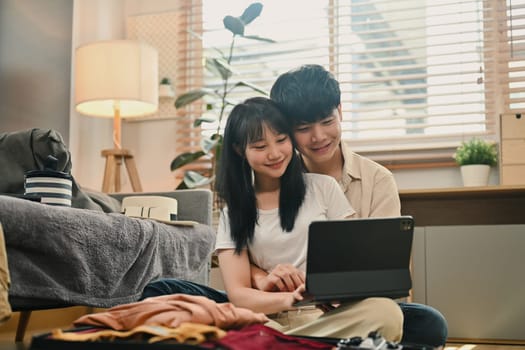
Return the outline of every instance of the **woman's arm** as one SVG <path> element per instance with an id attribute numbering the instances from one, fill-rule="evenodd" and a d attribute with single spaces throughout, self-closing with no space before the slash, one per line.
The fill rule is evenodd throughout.
<path id="1" fill-rule="evenodd" d="M 223 249 L 218 252 L 219 265 L 227 294 L 229 299 L 235 306 L 248 308 L 255 312 L 261 312 L 266 314 L 270 314 L 290 309 L 295 301 L 304 299 L 300 293 L 304 292 L 304 284 L 300 286 L 292 292 L 268 292 L 255 289 L 251 287 L 251 275 L 249 258 L 246 250 L 243 250 L 240 255 L 235 254 L 234 249 Z"/>

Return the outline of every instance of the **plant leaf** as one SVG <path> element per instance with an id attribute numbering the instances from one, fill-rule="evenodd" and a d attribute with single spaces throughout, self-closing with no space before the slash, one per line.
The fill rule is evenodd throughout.
<path id="1" fill-rule="evenodd" d="M 223 147 L 223 135 L 219 134 L 215 134 L 211 136 L 217 143 L 214 153 L 215 159 L 215 173 L 218 173 L 221 164 L 220 163 L 221 155 Z"/>
<path id="2" fill-rule="evenodd" d="M 261 14 L 263 6 L 261 3 L 257 2 L 253 3 L 246 8 L 243 13 L 240 17 L 240 19 L 246 26 L 250 23 Z"/>
<path id="3" fill-rule="evenodd" d="M 493 166 L 497 164 L 498 160 L 498 155 L 497 148 L 495 143 L 474 137 L 467 141 L 462 142 L 461 145 L 457 148 L 453 157 L 458 165 L 483 164 Z"/>
<path id="4" fill-rule="evenodd" d="M 217 121 L 217 117 L 203 116 L 196 119 L 193 124 L 194 127 L 198 127 L 204 122 L 208 123 L 212 123 Z"/>
<path id="5" fill-rule="evenodd" d="M 262 37 L 253 35 L 248 35 L 246 36 L 242 36 L 243 38 L 255 40 L 262 41 L 270 43 L 276 43 L 276 41 L 272 39 Z"/>
<path id="6" fill-rule="evenodd" d="M 233 106 L 237 105 L 239 102 L 237 100 L 225 99 L 224 102 L 226 106 L 228 105 Z"/>
<path id="7" fill-rule="evenodd" d="M 201 148 L 207 153 L 208 153 L 217 146 L 219 141 L 213 137 L 215 134 L 209 138 L 205 138 L 201 140 Z"/>
<path id="8" fill-rule="evenodd" d="M 216 75 L 221 77 L 224 81 L 225 80 L 229 78 L 233 75 L 234 71 L 231 66 L 227 63 L 227 61 L 221 58 L 206 58 L 206 68 L 210 71 Z"/>
<path id="9" fill-rule="evenodd" d="M 210 95 L 214 96 L 214 93 L 208 89 L 196 89 L 198 90 L 193 90 L 182 94 L 177 97 L 174 103 L 176 109 L 183 107 L 203 97 L 203 96 Z"/>
<path id="10" fill-rule="evenodd" d="M 205 152 L 201 150 L 201 151 L 183 153 L 176 157 L 171 163 L 170 167 L 171 171 L 173 171 L 179 168 L 192 162 L 206 154 Z"/>
<path id="11" fill-rule="evenodd" d="M 248 87 L 255 91 L 267 96 L 269 95 L 267 91 L 262 88 L 257 86 L 257 85 L 243 81 L 238 81 L 234 86 L 234 88 L 237 87 L 243 86 Z"/>
<path id="12" fill-rule="evenodd" d="M 207 185 L 213 181 L 213 177 L 208 178 L 194 171 L 187 171 L 185 174 L 184 179 L 183 181 L 188 188 L 193 188 Z"/>
<path id="13" fill-rule="evenodd" d="M 235 35 L 238 35 L 243 36 L 244 34 L 244 26 L 245 28 L 243 21 L 239 18 L 228 15 L 223 18 L 223 21 L 224 27 Z"/>

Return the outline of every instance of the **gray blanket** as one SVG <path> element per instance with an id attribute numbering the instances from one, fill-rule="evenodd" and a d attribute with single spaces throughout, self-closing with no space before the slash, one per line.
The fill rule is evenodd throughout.
<path id="1" fill-rule="evenodd" d="M 148 282 L 163 277 L 176 277 L 190 280 L 207 266 L 215 243 L 215 234 L 211 227 L 199 224 L 193 227 L 171 226 L 148 220 L 130 218 L 116 213 L 109 214 L 93 210 L 51 206 L 17 198 L 0 195 L 0 221 L 4 228 L 9 267 L 12 283 L 9 293 L 10 299 L 22 304 L 33 305 L 38 301 L 52 305 L 56 303 L 102 307 L 109 307 L 138 300 L 144 287 Z"/>

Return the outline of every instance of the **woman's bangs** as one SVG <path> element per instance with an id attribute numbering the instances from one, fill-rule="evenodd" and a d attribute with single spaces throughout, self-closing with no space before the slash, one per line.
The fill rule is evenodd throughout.
<path id="1" fill-rule="evenodd" d="M 251 115 L 245 115 L 238 129 L 237 140 L 238 140 L 237 144 L 239 144 L 244 150 L 248 144 L 256 142 L 261 140 L 264 136 L 263 125 L 264 121 L 257 116 Z"/>

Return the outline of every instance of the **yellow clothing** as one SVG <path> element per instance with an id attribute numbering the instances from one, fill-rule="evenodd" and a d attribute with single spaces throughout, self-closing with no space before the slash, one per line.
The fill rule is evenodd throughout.
<path id="1" fill-rule="evenodd" d="M 8 292 L 10 284 L 10 276 L 8 266 L 4 235 L 3 232 L 2 226 L 0 223 L 0 324 L 2 324 L 8 320 L 11 316 L 12 312 L 8 299 Z"/>

